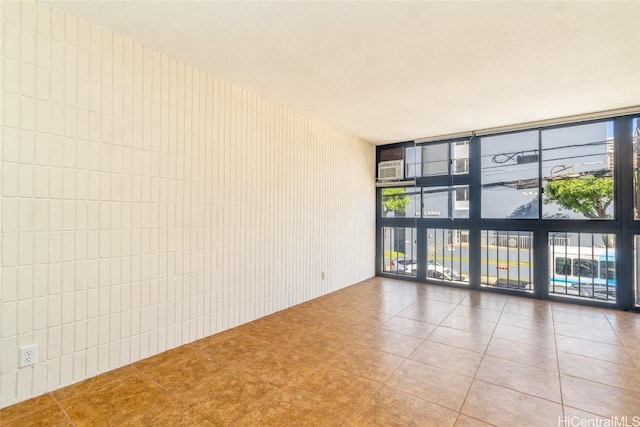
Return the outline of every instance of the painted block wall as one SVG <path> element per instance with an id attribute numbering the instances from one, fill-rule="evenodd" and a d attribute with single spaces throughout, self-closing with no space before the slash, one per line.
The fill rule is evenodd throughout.
<path id="1" fill-rule="evenodd" d="M 2 31 L 1 94 L 1 168 L 0 407 L 4 407 L 306 301 L 373 276 L 375 246 L 374 149 L 373 145 L 249 92 L 180 61 L 44 4 L 28 2 L 0 2 Z M 31 343 L 39 345 L 39 362 L 33 367 L 18 368 L 18 347 Z"/>

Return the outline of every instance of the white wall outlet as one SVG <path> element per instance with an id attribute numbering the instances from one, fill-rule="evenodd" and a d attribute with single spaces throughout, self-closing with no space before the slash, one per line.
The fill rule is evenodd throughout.
<path id="1" fill-rule="evenodd" d="M 321 272 L 320 277 L 321 275 L 321 280 L 325 280 L 325 273 L 323 272 Z"/>
<path id="2" fill-rule="evenodd" d="M 29 366 L 37 363 L 38 355 L 38 344 L 30 344 L 25 346 L 20 347 L 19 360 L 19 366 L 20 368 Z"/>

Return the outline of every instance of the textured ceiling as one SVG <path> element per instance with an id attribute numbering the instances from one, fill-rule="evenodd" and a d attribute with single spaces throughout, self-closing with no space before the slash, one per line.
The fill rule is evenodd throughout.
<path id="1" fill-rule="evenodd" d="M 377 144 L 401 141 L 640 105 L 640 2 L 303 2 L 52 1 L 53 6 L 175 57 L 290 108 L 300 111 Z"/>

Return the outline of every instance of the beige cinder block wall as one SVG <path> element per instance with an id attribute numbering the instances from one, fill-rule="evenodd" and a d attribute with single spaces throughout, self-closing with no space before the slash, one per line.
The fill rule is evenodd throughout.
<path id="1" fill-rule="evenodd" d="M 2 33 L 1 93 L 2 97 L 1 203 L 0 406 L 4 407 L 291 306 L 373 276 L 375 236 L 374 146 L 253 94 L 180 61 L 46 5 L 33 2 L 0 2 Z M 39 359 L 35 366 L 18 368 L 18 347 L 38 343 Z"/>

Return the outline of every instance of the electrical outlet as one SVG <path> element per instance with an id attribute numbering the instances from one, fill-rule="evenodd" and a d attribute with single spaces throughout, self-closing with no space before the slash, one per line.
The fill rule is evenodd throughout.
<path id="1" fill-rule="evenodd" d="M 31 344 L 24 346 L 20 347 L 20 351 L 19 358 L 21 368 L 36 364 L 38 356 L 38 348 L 37 344 Z"/>
<path id="2" fill-rule="evenodd" d="M 325 280 L 325 273 L 323 272 L 321 272 L 320 276 L 321 274 L 321 280 Z"/>

